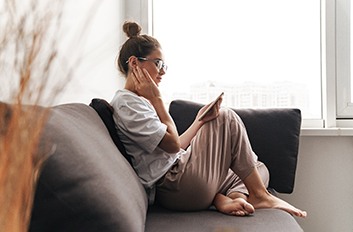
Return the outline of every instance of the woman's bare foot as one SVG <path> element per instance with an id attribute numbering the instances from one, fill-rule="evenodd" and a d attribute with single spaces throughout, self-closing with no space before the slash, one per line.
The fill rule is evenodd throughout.
<path id="1" fill-rule="evenodd" d="M 253 205 L 255 209 L 264 208 L 272 208 L 284 210 L 294 216 L 305 218 L 307 215 L 306 211 L 303 211 L 291 205 L 283 200 L 278 198 L 274 196 L 268 192 L 267 192 L 260 196 L 254 196 L 250 195 L 248 198 L 248 202 L 252 204 Z"/>
<path id="2" fill-rule="evenodd" d="M 307 215 L 307 213 L 274 196 L 267 191 L 259 172 L 256 167 L 243 181 L 249 192 L 249 197 L 248 195 L 247 201 L 252 204 L 255 209 L 264 208 L 272 208 L 284 210 L 294 216 L 305 218 Z"/>
<path id="3" fill-rule="evenodd" d="M 254 207 L 243 198 L 241 197 L 235 198 L 233 199 L 222 194 L 218 193 L 215 198 L 213 202 L 217 210 L 225 214 L 237 216 L 246 216 L 251 214 L 255 211 Z"/>

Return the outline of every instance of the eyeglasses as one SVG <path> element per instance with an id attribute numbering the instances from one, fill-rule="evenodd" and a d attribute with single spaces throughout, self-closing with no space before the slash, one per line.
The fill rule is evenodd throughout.
<path id="1" fill-rule="evenodd" d="M 150 59 L 143 57 L 137 57 L 138 60 L 145 61 L 151 61 L 155 64 L 159 71 L 160 71 L 162 68 L 164 72 L 166 72 L 168 67 L 164 62 L 163 60 L 157 59 Z"/>

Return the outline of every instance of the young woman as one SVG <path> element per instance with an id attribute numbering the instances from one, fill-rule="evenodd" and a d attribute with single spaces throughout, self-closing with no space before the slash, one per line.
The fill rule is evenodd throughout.
<path id="1" fill-rule="evenodd" d="M 141 28 L 136 22 L 124 22 L 123 30 L 129 38 L 122 46 L 117 59 L 117 64 L 120 70 L 126 77 L 125 88 L 117 91 L 111 103 L 115 110 L 114 117 L 117 127 L 117 132 L 133 162 L 133 166 L 148 194 L 150 203 L 156 202 L 164 207 L 175 210 L 182 210 L 189 211 L 206 209 L 212 205 L 219 211 L 226 214 L 241 216 L 252 214 L 258 208 L 277 208 L 299 217 L 306 217 L 305 212 L 270 194 L 266 189 L 269 179 L 269 174 L 265 165 L 258 160 L 256 155 L 252 150 L 242 121 L 234 111 L 224 108 L 220 109 L 221 98 L 209 113 L 200 121 L 196 119 L 184 134 L 179 136 L 176 127 L 163 102 L 158 86 L 167 70 L 160 44 L 155 38 L 147 35 L 140 35 Z M 198 113 L 197 119 L 206 109 L 206 105 Z"/>

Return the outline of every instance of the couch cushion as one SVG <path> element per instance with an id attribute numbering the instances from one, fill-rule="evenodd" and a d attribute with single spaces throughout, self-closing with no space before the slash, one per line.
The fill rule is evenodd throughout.
<path id="1" fill-rule="evenodd" d="M 54 107 L 44 132 L 42 143 L 53 143 L 56 147 L 54 154 L 49 157 L 44 166 L 38 183 L 31 222 L 30 231 L 136 231 L 144 231 L 147 206 L 147 196 L 134 171 L 115 146 L 105 126 L 94 109 L 84 104 L 67 104 Z"/>
<path id="2" fill-rule="evenodd" d="M 294 186 L 295 175 L 297 163 L 301 122 L 301 113 L 299 109 L 287 109 L 277 108 L 275 109 L 234 109 L 244 122 L 253 149 L 261 161 L 265 163 L 269 170 L 270 174 L 270 182 L 269 187 L 274 189 L 278 192 L 283 193 L 292 193 Z M 198 111 L 203 105 L 194 102 L 181 100 L 176 100 L 170 103 L 170 113 L 177 126 L 178 132 L 181 134 L 189 127 L 195 118 Z"/>
<path id="3" fill-rule="evenodd" d="M 116 126 L 113 117 L 114 109 L 106 100 L 102 99 L 94 98 L 96 99 L 92 99 L 91 103 L 89 105 L 96 110 L 96 111 L 101 118 L 103 122 L 107 128 L 110 135 L 113 141 L 121 153 L 127 160 L 130 164 L 131 166 L 132 164 L 131 158 L 126 152 L 126 150 L 124 145 L 121 141 L 116 131 Z"/>
<path id="4" fill-rule="evenodd" d="M 155 206 L 149 209 L 147 216 L 146 227 L 145 232 L 166 232 L 164 231 L 173 232 L 185 231 L 200 232 L 225 232 L 229 231 L 240 232 L 259 232 L 257 231 L 266 232 L 302 232 L 303 230 L 291 215 L 281 210 L 273 209 L 258 209 L 253 215 L 246 217 L 238 217 L 222 214 L 214 210 L 209 210 L 194 212 L 177 212 L 164 209 Z"/>

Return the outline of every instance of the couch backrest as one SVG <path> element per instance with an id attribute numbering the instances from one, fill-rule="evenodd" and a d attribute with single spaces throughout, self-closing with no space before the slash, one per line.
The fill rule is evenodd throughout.
<path id="1" fill-rule="evenodd" d="M 294 186 L 296 168 L 299 145 L 299 141 L 301 122 L 301 112 L 299 109 L 279 108 L 274 109 L 233 109 L 241 118 L 244 123 L 253 149 L 261 161 L 265 163 L 269 170 L 270 174 L 270 182 L 269 187 L 274 189 L 278 192 L 283 193 L 292 193 Z M 194 120 L 198 111 L 203 105 L 194 102 L 181 100 L 176 100 L 171 102 L 169 111 L 176 124 L 179 134 L 183 133 L 191 124 Z"/>

